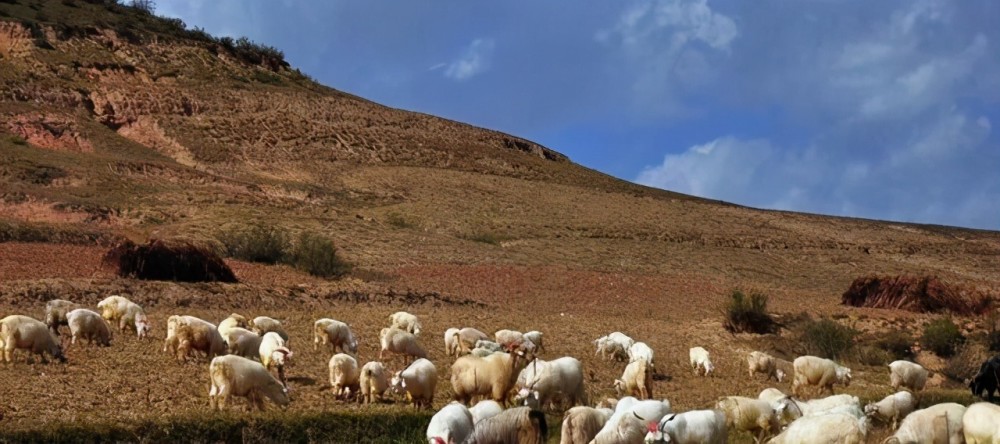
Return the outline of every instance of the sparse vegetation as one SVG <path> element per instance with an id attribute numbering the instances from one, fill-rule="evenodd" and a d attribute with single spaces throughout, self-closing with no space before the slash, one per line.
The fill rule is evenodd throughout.
<path id="1" fill-rule="evenodd" d="M 726 330 L 735 333 L 747 332 L 761 334 L 774 333 L 777 329 L 778 325 L 767 311 L 768 297 L 762 293 L 752 291 L 749 296 L 739 289 L 733 289 L 729 296 L 729 300 L 724 309 L 724 326 Z"/>
<path id="2" fill-rule="evenodd" d="M 290 239 L 287 232 L 277 227 L 259 223 L 245 228 L 222 233 L 218 238 L 226 248 L 227 253 L 231 257 L 247 261 L 273 264 L 287 261 L 291 245 Z"/>
<path id="3" fill-rule="evenodd" d="M 921 341 L 922 346 L 932 351 L 939 356 L 944 357 L 949 357 L 954 355 L 957 349 L 965 340 L 958 327 L 950 318 L 944 317 L 932 321 L 925 326 Z"/>
<path id="4" fill-rule="evenodd" d="M 834 320 L 827 318 L 807 321 L 801 328 L 800 339 L 807 353 L 829 359 L 838 359 L 854 347 L 854 338 L 859 334 L 855 329 L 841 324 Z"/>
<path id="5" fill-rule="evenodd" d="M 419 227 L 419 223 L 414 219 L 410 217 L 403 215 L 399 213 L 394 212 L 390 213 L 386 216 L 386 222 L 390 225 L 397 228 L 406 229 L 413 229 Z"/>
<path id="6" fill-rule="evenodd" d="M 880 335 L 880 337 L 876 342 L 876 346 L 890 355 L 893 360 L 908 359 L 913 359 L 914 355 L 912 348 L 914 340 L 910 335 L 900 330 L 891 330 Z"/>
<path id="7" fill-rule="evenodd" d="M 296 242 L 292 252 L 290 261 L 293 266 L 310 274 L 321 277 L 340 277 L 350 271 L 351 265 L 340 258 L 332 241 L 322 236 L 309 232 L 302 232 Z"/>
<path id="8" fill-rule="evenodd" d="M 108 244 L 115 241 L 117 237 L 106 232 L 87 227 L 88 228 L 66 225 L 60 225 L 35 222 L 0 220 L 0 242 L 43 242 L 77 244 Z"/>

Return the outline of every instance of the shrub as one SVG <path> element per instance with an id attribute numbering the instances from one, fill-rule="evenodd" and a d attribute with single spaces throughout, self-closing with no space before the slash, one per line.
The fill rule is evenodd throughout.
<path id="1" fill-rule="evenodd" d="M 161 240 L 151 240 L 142 246 L 127 240 L 111 248 L 104 256 L 104 263 L 116 267 L 118 276 L 147 280 L 160 280 L 190 282 L 237 282 L 235 275 L 220 257 L 208 248 L 197 246 L 187 242 L 179 241 L 168 242 Z"/>
<path id="2" fill-rule="evenodd" d="M 830 359 L 837 359 L 854 346 L 854 339 L 858 332 L 852 328 L 843 325 L 831 319 L 821 319 L 814 321 L 809 321 L 802 327 L 801 340 L 806 349 L 807 353 Z"/>
<path id="3" fill-rule="evenodd" d="M 350 264 L 340 258 L 332 241 L 319 235 L 304 231 L 298 238 L 292 254 L 291 262 L 293 266 L 310 274 L 322 277 L 338 277 L 347 273 L 350 269 Z"/>
<path id="4" fill-rule="evenodd" d="M 724 327 L 732 333 L 745 332 L 760 334 L 772 333 L 777 330 L 777 324 L 767 311 L 767 305 L 768 297 L 762 293 L 754 292 L 748 296 L 738 289 L 734 289 L 730 294 L 730 299 L 724 310 Z"/>
<path id="5" fill-rule="evenodd" d="M 290 248 L 290 241 L 287 233 L 279 228 L 262 224 L 257 224 L 238 231 L 225 233 L 218 237 L 225 246 L 230 257 L 253 262 L 272 264 L 282 262 L 287 258 Z"/>
<path id="6" fill-rule="evenodd" d="M 870 366 L 882 366 L 887 364 L 894 360 L 892 354 L 888 351 L 876 346 L 859 346 L 857 352 L 858 358 L 858 362 Z"/>
<path id="7" fill-rule="evenodd" d="M 899 330 L 892 330 L 882 335 L 876 342 L 876 347 L 889 353 L 894 360 L 907 359 L 911 359 L 915 356 L 911 348 L 915 340 L 908 334 Z"/>
<path id="8" fill-rule="evenodd" d="M 394 227 L 398 228 L 409 229 L 417 228 L 419 224 L 415 221 L 410 218 L 403 215 L 399 213 L 394 212 L 387 214 L 386 219 L 387 223 Z"/>
<path id="9" fill-rule="evenodd" d="M 964 342 L 964 338 L 959 330 L 959 327 L 949 318 L 939 318 L 929 323 L 925 326 L 921 341 L 922 346 L 929 349 L 939 356 L 944 357 L 949 357 L 955 354 L 957 347 Z"/>

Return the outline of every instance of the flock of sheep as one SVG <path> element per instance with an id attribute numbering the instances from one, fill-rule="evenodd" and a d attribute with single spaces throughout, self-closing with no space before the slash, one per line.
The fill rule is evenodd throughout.
<path id="1" fill-rule="evenodd" d="M 612 383 L 621 399 L 608 398 L 589 408 L 581 361 L 570 356 L 547 361 L 536 357 L 544 350 L 542 333 L 499 330 L 491 337 L 473 327 L 448 329 L 444 335 L 444 351 L 455 358 L 449 373 L 455 400 L 434 414 L 425 433 L 430 444 L 469 443 L 543 442 L 548 431 L 543 410 L 564 412 L 561 443 L 639 443 L 643 442 L 726 443 L 731 430 L 752 433 L 758 443 L 769 437 L 772 443 L 860 443 L 865 441 L 871 417 L 890 423 L 896 434 L 883 441 L 893 443 L 1000 443 L 1000 407 L 982 402 L 968 407 L 945 402 L 918 410 L 918 398 L 929 373 L 918 364 L 899 360 L 889 365 L 891 387 L 898 392 L 862 408 L 857 396 L 832 394 L 834 384 L 849 385 L 852 371 L 827 359 L 806 355 L 789 362 L 755 350 L 746 357 L 750 378 L 759 373 L 780 382 L 792 376 L 792 396 L 770 387 L 755 398 L 732 396 L 721 398 L 712 409 L 674 413 L 668 400 L 653 397 L 654 351 L 646 344 L 617 331 L 594 341 L 597 355 L 626 363 L 623 375 Z M 169 316 L 163 350 L 182 360 L 202 354 L 210 358 L 210 406 L 223 410 L 232 396 L 245 397 L 250 405 L 263 410 L 265 398 L 278 405 L 290 404 L 284 369 L 293 355 L 287 334 L 278 320 L 262 316 L 249 320 L 235 313 L 216 325 L 193 316 Z M 369 403 L 381 400 L 387 391 L 404 396 L 414 407 L 431 408 L 439 373 L 419 343 L 421 324 L 416 316 L 403 311 L 390 315 L 390 326 L 381 330 L 379 361 L 357 364 L 357 339 L 347 323 L 327 318 L 314 321 L 313 350 L 326 346 L 335 353 L 328 362 L 330 383 L 335 397 Z M 14 350 L 23 349 L 47 362 L 46 355 L 64 362 L 59 326 L 68 326 L 73 344 L 79 341 L 110 346 L 112 324 L 146 338 L 152 329 L 142 307 L 117 294 L 97 303 L 98 313 L 66 300 L 48 301 L 43 322 L 20 314 L 0 319 L 0 348 L 5 362 L 13 362 Z M 707 350 L 696 346 L 688 354 L 694 373 L 710 377 L 716 369 Z M 404 369 L 391 374 L 381 362 L 386 352 L 403 356 Z M 803 400 L 809 387 L 817 387 L 829 396 L 807 401 Z"/>

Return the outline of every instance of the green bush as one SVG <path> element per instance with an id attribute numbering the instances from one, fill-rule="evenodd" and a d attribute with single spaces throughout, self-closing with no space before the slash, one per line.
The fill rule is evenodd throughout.
<path id="1" fill-rule="evenodd" d="M 949 357 L 954 355 L 959 345 L 963 343 L 965 338 L 962 335 L 957 325 L 949 318 L 939 318 L 929 323 L 925 326 L 921 341 L 922 346 L 932 351 L 939 356 L 944 357 Z"/>
<path id="2" fill-rule="evenodd" d="M 339 277 L 350 271 L 351 265 L 340 258 L 332 241 L 322 236 L 308 232 L 303 232 L 298 238 L 293 251 L 291 261 L 293 266 L 310 274 L 322 277 Z"/>
<path id="3" fill-rule="evenodd" d="M 858 332 L 852 328 L 843 325 L 831 319 L 824 319 L 809 321 L 802 326 L 801 341 L 806 349 L 807 353 L 829 359 L 838 359 L 853 347 L 854 339 Z"/>
<path id="4" fill-rule="evenodd" d="M 261 224 L 257 224 L 238 231 L 225 233 L 218 238 L 225 246 L 230 257 L 253 262 L 272 264 L 285 261 L 289 253 L 291 244 L 287 232 L 277 227 Z"/>
<path id="5" fill-rule="evenodd" d="M 724 327 L 729 331 L 734 333 L 743 332 L 762 334 L 771 333 L 777 330 L 777 324 L 767 311 L 767 305 L 768 297 L 762 293 L 754 292 L 747 296 L 740 289 L 735 289 L 730 294 L 729 302 L 724 308 Z"/>
<path id="6" fill-rule="evenodd" d="M 859 346 L 857 352 L 858 358 L 858 362 L 870 366 L 882 366 L 887 364 L 894 360 L 892 354 L 888 351 L 876 346 Z"/>
<path id="7" fill-rule="evenodd" d="M 915 340 L 908 334 L 899 330 L 892 330 L 882 335 L 876 342 L 876 347 L 889 353 L 894 360 L 907 359 L 911 359 L 915 356 L 911 348 Z"/>

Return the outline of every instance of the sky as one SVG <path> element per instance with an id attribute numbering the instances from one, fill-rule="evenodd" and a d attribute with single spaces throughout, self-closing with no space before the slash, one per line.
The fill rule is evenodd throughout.
<path id="1" fill-rule="evenodd" d="M 415 1 L 267 0 L 158 0 L 155 11 L 218 35 L 241 36 L 282 49 L 290 63 L 321 83 L 393 107 L 432 114 L 525 137 L 569 156 L 575 163 L 641 184 L 754 207 L 856 217 L 1000 230 L 1000 134 L 1000 53 L 1000 2 L 992 0 L 800 0 L 684 0 L 576 1 L 524 0 L 485 2 L 461 0 Z"/>

